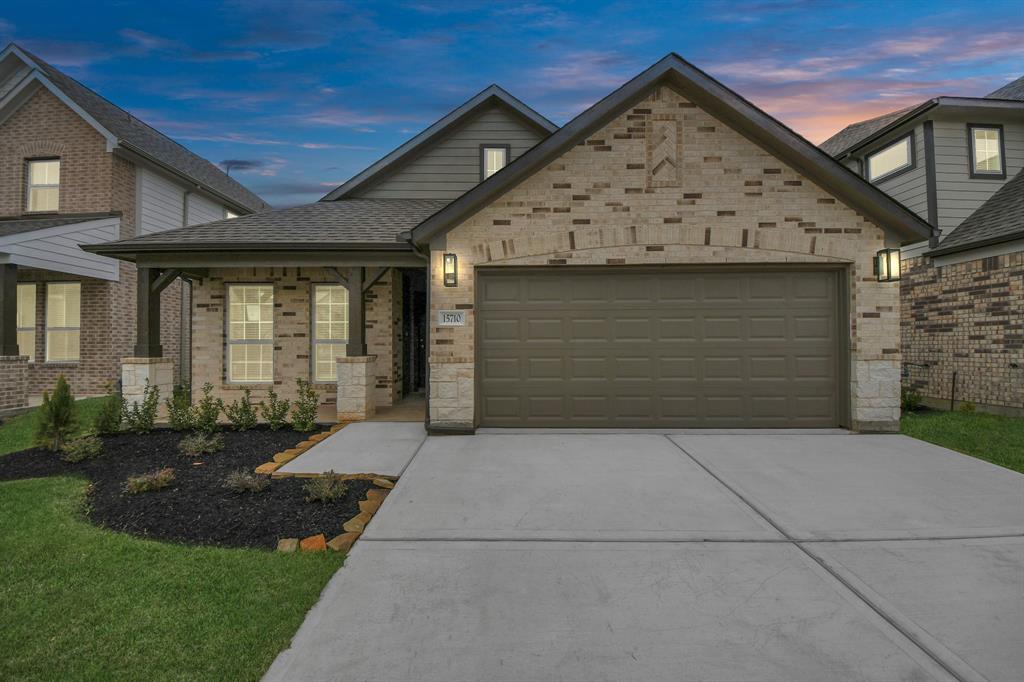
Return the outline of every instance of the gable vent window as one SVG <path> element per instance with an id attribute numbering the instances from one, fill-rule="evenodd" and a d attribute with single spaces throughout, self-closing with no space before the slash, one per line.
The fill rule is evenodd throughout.
<path id="1" fill-rule="evenodd" d="M 1005 178 L 1003 158 L 1003 151 L 1002 128 L 998 126 L 968 125 L 971 151 L 971 177 L 999 178 Z"/>
<path id="2" fill-rule="evenodd" d="M 485 180 L 500 170 L 507 165 L 510 149 L 508 145 L 483 145 L 481 148 L 481 180 Z"/>
<path id="3" fill-rule="evenodd" d="M 59 207 L 60 159 L 45 159 L 43 160 L 28 160 L 27 165 L 27 176 L 28 182 L 26 208 L 28 212 L 56 212 Z"/>
<path id="4" fill-rule="evenodd" d="M 867 171 L 869 181 L 875 182 L 889 178 L 899 173 L 912 169 L 915 163 L 913 144 L 913 132 L 877 152 L 867 157 Z"/>

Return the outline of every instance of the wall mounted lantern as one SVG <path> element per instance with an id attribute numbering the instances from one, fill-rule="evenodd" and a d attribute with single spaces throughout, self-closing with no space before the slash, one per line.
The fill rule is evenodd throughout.
<path id="1" fill-rule="evenodd" d="M 875 260 L 877 278 L 879 282 L 886 282 L 899 281 L 901 272 L 901 258 L 899 249 L 883 249 L 878 251 Z"/>
<path id="2" fill-rule="evenodd" d="M 457 287 L 457 258 L 456 254 L 446 252 L 443 256 L 443 283 L 445 287 Z"/>

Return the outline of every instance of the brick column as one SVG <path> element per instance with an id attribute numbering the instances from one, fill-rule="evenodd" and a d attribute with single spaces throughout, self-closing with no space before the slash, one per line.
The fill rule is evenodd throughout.
<path id="1" fill-rule="evenodd" d="M 150 357 L 131 357 L 122 359 L 122 394 L 130 409 L 133 405 L 142 401 L 147 380 L 151 386 L 158 386 L 160 393 L 160 404 L 159 415 L 165 415 L 164 399 L 171 396 L 173 392 L 173 385 L 174 363 L 172 358 Z"/>
<path id="2" fill-rule="evenodd" d="M 375 382 L 376 354 L 351 357 L 338 357 L 337 362 L 337 408 L 339 421 L 358 421 L 367 419 L 375 415 Z"/>
<path id="3" fill-rule="evenodd" d="M 0 357 L 0 414 L 10 410 L 27 407 L 27 376 L 28 356 L 4 355 Z"/>

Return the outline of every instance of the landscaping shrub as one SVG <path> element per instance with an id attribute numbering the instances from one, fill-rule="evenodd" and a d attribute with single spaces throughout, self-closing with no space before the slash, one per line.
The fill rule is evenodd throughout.
<path id="1" fill-rule="evenodd" d="M 101 406 L 94 419 L 93 430 L 97 435 L 120 433 L 124 408 L 124 401 L 118 390 L 114 390 L 113 384 L 107 383 L 107 395 L 102 398 Z"/>
<path id="2" fill-rule="evenodd" d="M 969 401 L 965 401 L 958 406 L 958 411 L 962 413 L 969 414 L 976 412 L 976 406 L 973 402 Z"/>
<path id="3" fill-rule="evenodd" d="M 271 430 L 275 431 L 287 425 L 287 418 L 290 405 L 290 401 L 286 399 L 281 400 L 272 387 L 268 391 L 267 402 L 260 401 L 259 406 L 261 415 L 269 426 Z"/>
<path id="4" fill-rule="evenodd" d="M 179 443 L 178 448 L 180 453 L 186 456 L 193 457 L 198 457 L 218 452 L 224 448 L 224 439 L 222 435 L 217 433 L 211 434 L 199 432 L 183 437 Z"/>
<path id="5" fill-rule="evenodd" d="M 257 493 L 264 490 L 268 487 L 270 482 L 268 477 L 259 475 L 247 469 L 239 469 L 230 473 L 225 479 L 223 486 L 228 489 L 240 494 L 249 493 Z"/>
<path id="6" fill-rule="evenodd" d="M 149 433 L 153 429 L 159 405 L 160 390 L 158 386 L 151 385 L 147 378 L 144 390 L 143 399 L 132 404 L 130 408 L 124 403 L 124 420 L 128 429 L 134 433 L 139 434 Z"/>
<path id="7" fill-rule="evenodd" d="M 250 399 L 251 391 L 246 387 L 241 398 L 234 401 L 224 409 L 224 413 L 236 431 L 245 431 L 255 427 L 257 423 L 257 416 L 256 411 Z"/>
<path id="8" fill-rule="evenodd" d="M 125 493 L 134 494 L 158 490 L 169 486 L 175 477 L 173 468 L 167 467 L 150 473 L 129 477 L 125 484 Z"/>
<path id="9" fill-rule="evenodd" d="M 301 378 L 297 378 L 298 396 L 292 414 L 292 423 L 294 430 L 302 432 L 309 432 L 314 430 L 316 426 L 316 419 L 319 403 L 319 398 L 311 383 Z"/>
<path id="10" fill-rule="evenodd" d="M 217 430 L 218 418 L 224 407 L 223 401 L 212 396 L 213 385 L 208 382 L 203 385 L 202 390 L 203 396 L 194 408 L 193 423 L 193 428 L 198 431 L 203 433 L 212 434 Z"/>
<path id="11" fill-rule="evenodd" d="M 76 463 L 88 459 L 94 458 L 102 454 L 103 444 L 101 439 L 95 435 L 88 434 L 70 441 L 64 444 L 61 449 L 63 453 L 61 459 L 66 462 L 71 463 Z"/>
<path id="12" fill-rule="evenodd" d="M 64 376 L 60 374 L 52 395 L 44 391 L 42 404 L 39 410 L 39 418 L 37 434 L 37 442 L 51 451 L 58 451 L 74 432 L 76 427 L 76 421 L 74 400 L 69 386 Z"/>
<path id="13" fill-rule="evenodd" d="M 189 385 L 185 384 L 174 387 L 172 395 L 165 402 L 168 412 L 168 419 L 170 427 L 176 431 L 191 430 L 194 425 L 194 418 L 191 403 L 191 394 Z"/>
<path id="14" fill-rule="evenodd" d="M 903 411 L 914 411 L 920 408 L 924 397 L 918 392 L 904 388 L 901 391 L 901 407 Z"/>
<path id="15" fill-rule="evenodd" d="M 322 502 L 326 503 L 342 498 L 346 494 L 348 486 L 344 480 L 332 470 L 327 472 L 324 476 L 311 479 L 305 484 L 304 488 L 307 502 Z"/>

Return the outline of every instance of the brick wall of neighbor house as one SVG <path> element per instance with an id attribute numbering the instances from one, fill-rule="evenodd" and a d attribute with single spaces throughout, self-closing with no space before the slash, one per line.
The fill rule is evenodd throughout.
<path id="1" fill-rule="evenodd" d="M 1024 410 L 1024 260 L 1024 251 L 938 267 L 930 258 L 920 257 L 904 261 L 901 281 L 902 309 L 902 343 L 903 361 L 928 368 L 907 365 L 905 386 L 933 400 L 949 401 L 951 393 L 953 371 L 957 372 L 957 400 L 1019 413 Z"/>
<path id="2" fill-rule="evenodd" d="M 135 341 L 135 320 L 136 274 L 134 265 L 121 262 L 119 266 L 119 281 L 113 282 L 30 268 L 19 268 L 19 282 L 37 282 L 36 349 L 37 360 L 26 369 L 29 396 L 35 396 L 52 387 L 60 374 L 64 374 L 77 396 L 104 392 L 108 383 L 116 383 L 120 377 L 120 359 L 132 354 Z M 134 237 L 136 218 L 135 165 L 107 151 L 105 138 L 47 90 L 40 90 L 0 126 L 0 216 L 20 215 L 24 211 L 26 158 L 60 156 L 61 162 L 60 213 L 121 212 L 120 238 Z M 45 363 L 45 282 L 82 281 L 82 293 L 80 361 L 75 363 Z M 165 356 L 178 360 L 182 284 L 176 281 L 163 292 L 161 330 Z"/>
<path id="3" fill-rule="evenodd" d="M 867 430 L 895 430 L 899 420 L 899 292 L 896 283 L 877 283 L 871 259 L 884 243 L 883 231 L 801 175 L 691 103 L 673 89 L 662 86 L 555 161 L 502 196 L 432 245 L 431 320 L 439 309 L 467 308 L 470 316 L 465 327 L 430 328 L 430 419 L 436 425 L 467 426 L 474 420 L 473 265 L 541 265 L 697 263 L 847 263 L 850 280 L 851 393 L 854 427 Z M 458 288 L 444 288 L 441 282 L 441 252 L 457 253 L 460 271 Z"/>
<path id="4" fill-rule="evenodd" d="M 225 268 L 211 269 L 208 276 L 193 286 L 192 329 L 192 384 L 197 391 L 206 381 L 214 385 L 214 394 L 229 402 L 239 397 L 243 388 L 251 388 L 254 401 L 266 397 L 266 384 L 239 385 L 226 382 L 225 351 L 225 321 L 226 283 L 273 283 L 274 290 L 274 389 L 281 397 L 293 400 L 297 397 L 295 378 L 309 379 L 311 372 L 311 285 L 317 283 L 337 283 L 323 268 L 292 268 Z M 391 391 L 396 385 L 389 360 L 392 336 L 390 312 L 393 300 L 391 272 L 368 291 L 366 312 L 368 353 L 378 355 L 376 385 L 378 405 L 391 405 Z M 322 404 L 336 404 L 336 383 L 316 383 Z"/>

